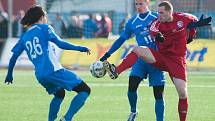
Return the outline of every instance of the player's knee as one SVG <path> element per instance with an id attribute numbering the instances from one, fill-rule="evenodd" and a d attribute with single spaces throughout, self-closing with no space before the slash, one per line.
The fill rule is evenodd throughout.
<path id="1" fill-rule="evenodd" d="M 73 89 L 73 91 L 78 92 L 76 93 L 83 92 L 87 92 L 89 95 L 91 93 L 91 89 L 85 82 L 81 82 L 80 84 Z"/>
<path id="2" fill-rule="evenodd" d="M 155 99 L 158 100 L 163 99 L 164 85 L 160 86 L 153 86 L 153 90 Z"/>
<path id="3" fill-rule="evenodd" d="M 140 57 L 144 59 L 147 59 L 147 54 L 148 56 L 147 51 L 148 53 L 148 48 L 144 46 L 140 46 L 142 47 L 134 47 L 134 49 L 132 51 L 138 55 L 138 57 Z"/>
<path id="4" fill-rule="evenodd" d="M 141 47 L 134 47 L 132 51 L 133 52 L 137 54 L 139 57 L 141 53 Z"/>
<path id="5" fill-rule="evenodd" d="M 179 99 L 180 98 L 187 98 L 188 94 L 186 89 L 182 88 L 178 90 Z"/>
<path id="6" fill-rule="evenodd" d="M 64 99 L 65 95 L 65 90 L 63 89 L 61 89 L 57 91 L 54 95 L 54 96 L 59 98 Z"/>
<path id="7" fill-rule="evenodd" d="M 142 79 L 142 78 L 135 76 L 130 76 L 129 79 L 129 84 L 128 91 L 132 92 L 136 92 L 139 85 Z"/>

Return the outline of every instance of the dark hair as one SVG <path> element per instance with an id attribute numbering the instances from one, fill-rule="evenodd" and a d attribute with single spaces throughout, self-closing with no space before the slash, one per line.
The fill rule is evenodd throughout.
<path id="1" fill-rule="evenodd" d="M 88 15 L 91 20 L 93 18 L 93 14 L 91 13 L 88 14 Z"/>
<path id="2" fill-rule="evenodd" d="M 173 11 L 173 7 L 171 3 L 167 1 L 165 1 L 161 2 L 158 6 L 160 7 L 164 6 L 166 11 Z"/>
<path id="3" fill-rule="evenodd" d="M 46 15 L 45 11 L 43 10 L 42 6 L 38 5 L 34 5 L 30 8 L 29 8 L 24 17 L 22 18 L 21 23 L 24 27 L 29 26 L 39 21 L 41 17 Z"/>

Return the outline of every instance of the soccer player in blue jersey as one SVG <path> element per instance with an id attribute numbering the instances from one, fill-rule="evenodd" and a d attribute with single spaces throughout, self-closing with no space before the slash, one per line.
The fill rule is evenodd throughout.
<path id="1" fill-rule="evenodd" d="M 143 79 L 149 78 L 149 86 L 153 86 L 154 95 L 155 99 L 155 106 L 156 120 L 159 121 L 163 121 L 164 119 L 164 99 L 163 95 L 164 89 L 165 79 L 164 72 L 163 72 L 148 64 L 139 58 L 135 65 L 132 68 L 129 78 L 129 82 L 128 93 L 127 92 L 131 112 L 129 116 L 128 121 L 134 121 L 135 118 L 137 113 L 136 106 L 137 108 L 137 99 L 138 97 L 137 93 L 137 89 L 140 83 Z M 134 16 L 130 19 L 127 22 L 124 30 L 118 39 L 114 42 L 112 46 L 104 55 L 100 60 L 103 61 L 110 57 L 112 53 L 113 53 L 118 49 L 119 49 L 124 42 L 130 38 L 133 34 L 135 35 L 138 46 L 146 46 L 150 48 L 157 49 L 154 39 L 152 39 L 149 33 L 149 29 L 150 25 L 155 18 L 157 18 L 157 13 L 153 12 L 148 9 L 148 6 L 150 2 L 150 0 L 135 0 L 135 3 L 138 14 Z"/>
<path id="2" fill-rule="evenodd" d="M 8 71 L 5 81 L 6 84 L 12 84 L 13 80 L 13 69 L 15 65 L 17 59 L 24 50 L 27 54 L 29 59 L 33 64 L 35 68 L 35 75 L 38 81 L 46 90 L 49 94 L 53 94 L 54 96 L 50 103 L 48 121 L 54 121 L 57 117 L 60 107 L 65 95 L 65 90 L 70 91 L 74 91 L 78 93 L 73 99 L 68 110 L 64 116 L 59 120 L 64 121 L 71 121 L 73 117 L 81 108 L 83 106 L 91 91 L 88 85 L 74 73 L 62 67 L 58 61 L 56 57 L 55 50 L 53 44 L 57 45 L 59 48 L 67 50 L 73 50 L 83 52 L 90 54 L 90 50 L 86 47 L 73 45 L 64 41 L 57 35 L 55 33 L 52 27 L 48 25 L 45 12 L 41 6 L 35 5 L 30 8 L 25 15 L 21 22 L 22 25 L 27 28 L 26 32 L 22 35 L 20 39 L 17 43 L 12 50 L 13 54 L 10 60 L 9 64 Z"/>

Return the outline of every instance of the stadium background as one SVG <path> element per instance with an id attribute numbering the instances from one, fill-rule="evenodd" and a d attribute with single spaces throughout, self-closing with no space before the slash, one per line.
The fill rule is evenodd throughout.
<path id="1" fill-rule="evenodd" d="M 88 46 L 92 51 L 92 56 L 86 58 L 89 60 L 85 62 L 86 56 L 80 56 L 80 54 L 76 52 L 63 51 L 59 50 L 59 59 L 64 66 L 75 68 L 86 66 L 88 66 L 94 61 L 100 58 L 104 53 L 110 47 L 114 40 L 118 37 L 128 18 L 135 14 L 135 8 L 133 0 L 98 0 L 87 0 L 89 1 L 81 0 L 13 0 L 1 0 L 0 4 L 1 16 L 5 16 L 6 23 L 2 22 L 0 32 L 3 34 L 0 40 L 0 67 L 7 67 L 9 56 L 10 58 L 10 47 L 18 40 L 19 32 L 17 22 L 19 22 L 19 17 L 20 10 L 26 11 L 30 5 L 35 4 L 41 4 L 47 10 L 49 22 L 52 25 L 56 23 L 56 16 L 58 15 L 61 21 L 64 23 L 60 29 L 56 28 L 56 32 L 61 31 L 60 35 L 66 40 L 76 44 L 82 44 Z M 203 27 L 199 29 L 196 37 L 197 40 L 188 46 L 187 62 L 189 67 L 193 69 L 197 69 L 201 68 L 208 69 L 214 69 L 215 67 L 213 63 L 215 61 L 215 57 L 213 57 L 215 42 L 213 41 L 215 38 L 215 22 L 212 20 L 212 26 L 207 27 Z M 203 12 L 207 16 L 211 16 L 215 19 L 215 9 L 213 6 L 214 0 L 171 0 L 172 4 L 174 5 L 175 11 L 179 11 L 191 13 L 199 17 L 200 17 Z M 101 20 L 103 16 L 107 17 L 112 21 L 108 23 L 108 30 L 104 36 L 91 37 L 87 37 L 84 32 L 84 21 L 90 16 L 87 15 L 91 14 L 96 21 L 99 27 L 102 23 Z M 116 64 L 120 62 L 119 60 L 123 58 L 127 52 L 135 45 L 134 39 L 130 39 L 127 43 L 123 45 L 123 48 L 116 52 L 110 59 L 110 61 Z M 26 67 L 33 66 L 28 62 L 26 62 L 27 58 L 24 54 L 19 58 L 18 65 Z M 160 0 L 151 0 L 150 10 L 151 9 L 156 11 L 156 6 Z M 74 56 L 70 56 L 71 53 Z M 98 27 L 98 32 L 100 28 Z M 7 33 L 6 35 L 3 33 Z"/>
<path id="2" fill-rule="evenodd" d="M 121 121 L 126 119 L 129 112 L 126 94 L 128 73 L 126 73 L 119 78 L 119 81 L 113 81 L 106 77 L 102 80 L 93 78 L 88 71 L 90 64 L 98 59 L 106 52 L 113 42 L 119 35 L 127 19 L 135 14 L 134 0 L 0 0 L 0 5 L 1 17 L 5 20 L 0 19 L 0 81 L 3 81 L 6 74 L 6 69 L 8 65 L 8 61 L 11 55 L 10 51 L 12 47 L 18 40 L 18 29 L 15 25 L 17 16 L 20 10 L 26 11 L 32 4 L 39 4 L 45 7 L 47 11 L 50 24 L 54 24 L 57 13 L 61 18 L 65 25 L 61 36 L 67 41 L 77 44 L 88 46 L 92 51 L 92 55 L 88 56 L 79 52 L 63 51 L 57 48 L 57 53 L 60 61 L 65 66 L 72 69 L 78 69 L 77 73 L 90 84 L 93 89 L 92 95 L 84 110 L 78 115 L 77 119 L 81 119 L 81 121 Z M 197 36 L 194 42 L 188 45 L 187 58 L 189 86 L 188 87 L 191 105 L 189 111 L 188 121 L 215 121 L 215 107 L 214 103 L 215 79 L 214 73 L 215 67 L 215 22 L 213 19 L 211 27 L 203 27 L 199 29 Z M 15 72 L 15 85 L 11 87 L 7 87 L 1 83 L 0 86 L 0 95 L 0 121 L 10 121 L 15 118 L 18 121 L 34 121 L 45 120 L 47 116 L 48 102 L 51 98 L 46 96 L 43 89 L 37 84 L 33 75 L 32 66 L 28 59 L 24 52 L 17 62 L 16 66 L 22 69 Z M 170 0 L 174 6 L 176 11 L 188 12 L 200 17 L 202 13 L 208 16 L 215 18 L 214 0 Z M 112 20 L 111 29 L 107 37 L 102 37 L 88 38 L 84 37 L 82 28 L 83 21 L 87 19 L 91 13 L 96 20 L 101 20 L 103 14 Z M 139 93 L 140 97 L 139 106 L 145 105 L 145 107 L 139 107 L 140 113 L 138 117 L 139 121 L 144 118 L 149 121 L 153 121 L 155 116 L 152 116 L 153 111 L 153 98 L 151 88 L 140 88 Z M 178 121 L 176 106 L 177 99 L 175 96 L 177 94 L 169 78 L 166 91 L 166 100 L 167 108 L 166 115 L 167 121 Z M 116 64 L 122 59 L 135 44 L 135 40 L 132 38 L 124 44 L 121 49 L 111 56 L 110 61 Z M 150 8 L 156 11 L 156 6 L 160 0 L 151 0 Z M 79 26 L 75 30 L 68 29 L 70 25 L 75 23 Z M 66 99 L 67 104 L 64 108 L 69 105 L 69 99 Z M 147 82 L 140 86 L 147 86 Z M 14 93 L 8 97 L 7 93 Z M 12 116 L 7 116 L 12 112 Z M 34 101 L 39 99 L 41 101 Z"/>

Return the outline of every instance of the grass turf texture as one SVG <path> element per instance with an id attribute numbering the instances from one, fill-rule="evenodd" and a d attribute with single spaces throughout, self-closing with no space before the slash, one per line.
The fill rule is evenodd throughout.
<path id="1" fill-rule="evenodd" d="M 6 70 L 1 70 L 0 73 L 0 121 L 43 121 L 47 120 L 48 111 L 49 103 L 53 96 L 49 96 L 41 86 L 37 82 L 34 76 L 34 72 L 27 70 L 16 70 L 14 73 L 14 84 L 9 86 L 4 84 L 3 82 L 6 74 Z M 111 80 L 107 75 L 103 78 L 99 79 L 93 78 L 89 71 L 81 72 L 76 73 L 91 86 L 92 92 L 87 102 L 74 119 L 76 121 L 126 121 L 130 111 L 128 102 L 127 98 L 127 94 L 128 72 L 127 72 L 122 75 L 116 80 Z M 188 121 L 215 121 L 215 92 L 215 73 L 201 72 L 189 72 L 188 75 L 189 107 Z M 155 121 L 154 104 L 154 99 L 152 89 L 147 86 L 147 82 L 143 82 L 138 90 L 139 99 L 138 100 L 138 109 L 139 113 L 137 117 L 137 121 Z M 165 121 L 179 121 L 178 117 L 177 108 L 178 97 L 174 86 L 171 81 L 167 75 L 168 81 L 165 90 L 165 98 L 166 102 Z M 66 92 L 66 96 L 59 113 L 59 117 L 63 115 L 69 105 L 71 100 L 75 94 L 74 92 Z"/>

